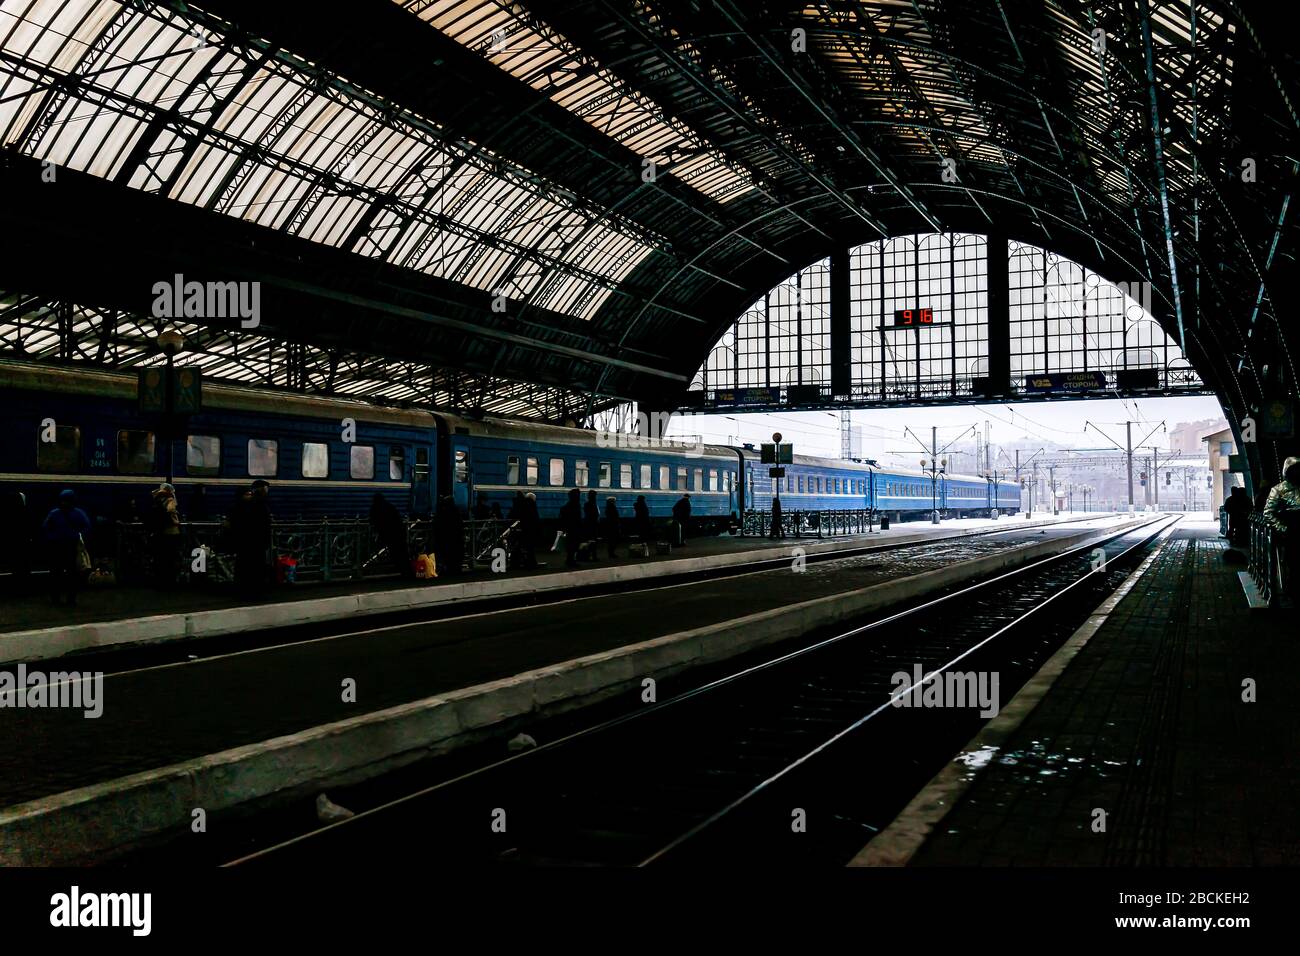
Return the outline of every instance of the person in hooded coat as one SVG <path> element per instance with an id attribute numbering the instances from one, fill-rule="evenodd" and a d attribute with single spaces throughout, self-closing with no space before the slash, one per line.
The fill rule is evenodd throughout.
<path id="1" fill-rule="evenodd" d="M 652 534 L 650 514 L 645 495 L 638 495 L 634 505 L 634 533 L 643 542 L 650 543 Z"/>
<path id="2" fill-rule="evenodd" d="M 406 526 L 397 508 L 377 491 L 373 496 L 369 516 L 370 523 L 380 544 L 384 547 L 394 568 L 403 579 L 412 580 L 416 577 L 409 557 Z"/>
<path id="3" fill-rule="evenodd" d="M 79 545 L 88 541 L 91 530 L 91 522 L 85 511 L 77 506 L 75 491 L 66 488 L 59 497 L 57 506 L 48 513 L 42 525 L 42 536 L 47 550 L 54 603 L 61 604 L 65 595 L 70 606 L 77 605 L 77 593 L 81 578 L 81 570 L 78 565 Z"/>
<path id="4" fill-rule="evenodd" d="M 451 495 L 445 496 L 440 500 L 434 521 L 436 562 L 438 577 L 453 577 L 461 573 L 464 556 L 463 518 Z"/>

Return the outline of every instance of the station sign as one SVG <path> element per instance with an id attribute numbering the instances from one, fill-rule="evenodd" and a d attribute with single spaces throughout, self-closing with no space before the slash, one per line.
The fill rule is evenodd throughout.
<path id="1" fill-rule="evenodd" d="M 172 374 L 173 411 L 177 414 L 194 414 L 202 410 L 202 370 L 195 367 L 173 367 Z M 164 414 L 167 410 L 166 367 L 152 367 L 138 370 L 138 407 L 141 414 Z"/>
<path id="2" fill-rule="evenodd" d="M 1025 377 L 1025 391 L 1039 393 L 1049 392 L 1069 392 L 1099 390 L 1107 387 L 1107 380 L 1105 374 L 1099 371 L 1083 371 L 1042 374 Z"/>
<path id="3" fill-rule="evenodd" d="M 813 384 L 791 385 L 786 387 L 786 398 L 788 404 L 807 404 L 820 402 L 824 400 L 821 386 Z"/>
<path id="4" fill-rule="evenodd" d="M 760 463 L 777 465 L 793 463 L 792 443 L 762 443 L 760 447 Z"/>
<path id="5" fill-rule="evenodd" d="M 778 404 L 780 400 L 780 389 L 776 387 L 748 387 L 736 389 L 723 389 L 715 392 L 713 403 L 717 405 L 763 405 Z"/>
<path id="6" fill-rule="evenodd" d="M 786 473 L 784 467 L 771 467 L 769 470 L 769 476 L 773 478 L 784 478 Z"/>
<path id="7" fill-rule="evenodd" d="M 1273 400 L 1265 402 L 1260 417 L 1260 432 L 1271 437 L 1290 437 L 1294 431 L 1294 410 L 1291 401 Z"/>
<path id="8" fill-rule="evenodd" d="M 1122 389 L 1156 389 L 1160 387 L 1159 374 L 1159 369 L 1144 369 L 1119 370 L 1117 374 L 1117 386 Z"/>

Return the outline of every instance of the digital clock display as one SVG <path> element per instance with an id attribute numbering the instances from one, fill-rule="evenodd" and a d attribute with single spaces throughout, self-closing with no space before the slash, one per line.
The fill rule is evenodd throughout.
<path id="1" fill-rule="evenodd" d="M 923 308 L 896 310 L 893 317 L 893 327 L 913 327 L 925 325 L 932 325 L 934 321 L 932 308 Z"/>

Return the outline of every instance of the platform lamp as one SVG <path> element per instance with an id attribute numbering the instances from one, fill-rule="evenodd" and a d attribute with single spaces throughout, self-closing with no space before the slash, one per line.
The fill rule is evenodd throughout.
<path id="1" fill-rule="evenodd" d="M 164 429 L 164 441 L 166 446 L 167 468 L 167 483 L 172 485 L 174 476 L 174 454 L 172 436 L 172 431 L 175 403 L 175 393 L 173 369 L 175 356 L 185 348 L 185 337 L 171 328 L 160 333 L 155 340 L 160 350 L 166 357 Z"/>

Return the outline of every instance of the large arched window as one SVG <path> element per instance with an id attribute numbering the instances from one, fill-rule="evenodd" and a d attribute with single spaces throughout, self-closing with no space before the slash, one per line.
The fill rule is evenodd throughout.
<path id="1" fill-rule="evenodd" d="M 853 402 L 883 403 L 973 398 L 980 394 L 981 381 L 990 374 L 988 239 L 983 235 L 932 233 L 895 237 L 849 249 L 849 364 Z M 1035 246 L 1010 240 L 1007 245 L 1005 282 L 1008 302 L 1010 386 L 1013 392 L 1026 390 L 1026 377 L 1067 372 L 1101 372 L 1109 389 L 1117 386 L 1121 372 L 1153 370 L 1159 388 L 1196 388 L 1200 383 L 1180 350 L 1150 315 L 1150 292 L 1147 284 L 1116 285 L 1077 263 Z M 830 399 L 830 259 L 802 268 L 750 306 L 722 336 L 695 377 L 692 387 L 710 393 L 749 388 L 785 389 L 792 385 L 823 386 L 822 399 Z M 925 319 L 909 323 L 901 317 L 910 310 Z"/>

